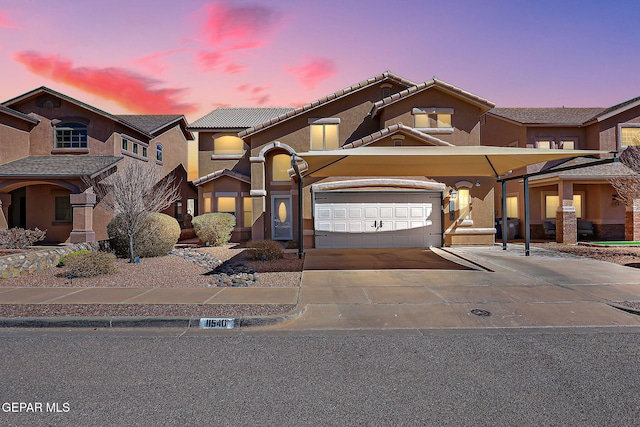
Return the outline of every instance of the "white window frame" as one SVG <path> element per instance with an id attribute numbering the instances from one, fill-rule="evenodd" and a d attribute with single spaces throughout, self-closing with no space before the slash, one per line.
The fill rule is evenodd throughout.
<path id="1" fill-rule="evenodd" d="M 430 107 L 428 108 L 412 108 L 412 114 L 414 117 L 414 128 L 423 132 L 434 134 L 448 134 L 453 133 L 454 130 L 453 125 L 445 127 L 437 127 L 438 119 L 438 115 L 449 115 L 451 123 L 453 120 L 454 108 L 442 108 Z M 436 126 L 434 127 L 425 127 L 416 125 L 416 117 L 422 115 L 427 115 L 430 123 L 432 119 L 435 120 Z"/>
<path id="2" fill-rule="evenodd" d="M 309 128 L 309 151 L 327 151 L 326 128 L 327 125 L 336 126 L 336 132 L 338 140 L 336 144 L 336 149 L 340 147 L 339 131 L 340 118 L 316 118 L 308 120 Z M 323 128 L 322 149 L 313 148 L 313 126 L 322 126 Z"/>
<path id="3" fill-rule="evenodd" d="M 67 150 L 88 149 L 88 126 L 87 124 L 75 121 L 67 121 L 55 125 L 54 132 L 54 148 L 58 150 Z M 74 143 L 74 136 L 78 136 L 78 141 Z M 68 136 L 70 141 L 64 141 Z M 73 127 L 70 125 L 80 125 L 77 127 Z M 77 132 L 79 131 L 85 131 L 83 132 Z"/>

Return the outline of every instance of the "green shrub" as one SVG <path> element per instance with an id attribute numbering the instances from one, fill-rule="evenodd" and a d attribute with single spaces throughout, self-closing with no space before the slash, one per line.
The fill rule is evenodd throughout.
<path id="1" fill-rule="evenodd" d="M 133 241 L 134 253 L 136 257 L 154 257 L 167 255 L 173 249 L 179 238 L 180 234 L 180 228 L 179 224 L 175 218 L 161 213 L 152 213 L 147 216 L 139 230 L 133 235 Z M 122 218 L 119 214 L 111 220 L 107 226 L 107 230 L 110 240 L 110 248 L 114 250 L 118 256 L 128 257 L 129 253 L 129 240 L 122 222 Z"/>
<path id="2" fill-rule="evenodd" d="M 227 213 L 207 213 L 193 218 L 192 223 L 196 234 L 200 240 L 213 246 L 221 246 L 227 244 L 231 237 L 232 232 L 236 222 L 235 216 Z"/>
<path id="3" fill-rule="evenodd" d="M 46 234 L 46 230 L 43 231 L 38 229 L 37 227 L 33 230 L 14 227 L 14 228 L 4 230 L 0 230 L 0 245 L 4 246 L 5 249 L 25 249 L 37 242 L 44 240 Z"/>
<path id="4" fill-rule="evenodd" d="M 279 259 L 283 258 L 283 249 L 280 243 L 276 241 L 270 240 L 263 240 L 259 241 L 249 241 L 246 247 L 250 249 L 249 254 L 249 259 L 260 260 L 272 260 Z"/>
<path id="5" fill-rule="evenodd" d="M 116 258 L 113 254 L 102 252 L 79 251 L 67 255 L 65 259 L 65 268 L 66 274 L 76 277 L 91 277 L 108 274 L 113 274 L 117 272 L 114 263 Z"/>
<path id="6" fill-rule="evenodd" d="M 57 266 L 59 267 L 63 267 L 67 258 L 68 257 L 75 254 L 86 253 L 90 252 L 87 250 L 78 250 L 80 251 L 76 251 L 63 256 L 59 259 Z"/>

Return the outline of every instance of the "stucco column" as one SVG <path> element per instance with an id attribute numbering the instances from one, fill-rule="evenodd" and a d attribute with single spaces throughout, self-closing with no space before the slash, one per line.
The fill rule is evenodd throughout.
<path id="1" fill-rule="evenodd" d="M 73 211 L 73 228 L 70 237 L 70 243 L 91 242 L 96 241 L 95 233 L 93 229 L 93 209 L 96 203 L 96 196 L 93 192 L 92 188 L 88 188 L 83 194 L 70 194 L 70 201 Z"/>
<path id="2" fill-rule="evenodd" d="M 8 211 L 11 204 L 12 199 L 10 194 L 6 193 L 2 193 L 0 196 L 0 229 L 8 229 L 8 221 L 9 215 Z"/>
<path id="3" fill-rule="evenodd" d="M 569 182 L 561 181 L 558 185 L 559 205 L 556 212 L 556 239 L 558 243 L 573 244 L 577 244 L 577 221 L 576 210 L 573 201 L 573 183 Z"/>
<path id="4" fill-rule="evenodd" d="M 640 241 L 640 199 L 633 199 L 633 206 L 627 206 L 625 216 L 625 240 L 630 241 Z"/>

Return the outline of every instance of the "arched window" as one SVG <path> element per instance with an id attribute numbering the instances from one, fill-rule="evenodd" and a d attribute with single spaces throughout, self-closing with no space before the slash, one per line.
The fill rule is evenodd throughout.
<path id="1" fill-rule="evenodd" d="M 72 122 L 64 122 L 55 126 L 55 148 L 87 148 L 87 125 L 82 123 Z"/>
<path id="2" fill-rule="evenodd" d="M 286 154 L 275 154 L 272 159 L 272 181 L 288 181 L 291 179 L 288 173 L 288 169 L 291 168 L 291 159 L 290 155 Z"/>
<path id="3" fill-rule="evenodd" d="M 163 148 L 161 144 L 157 144 L 156 147 L 156 160 L 160 162 L 164 161 L 163 160 Z"/>

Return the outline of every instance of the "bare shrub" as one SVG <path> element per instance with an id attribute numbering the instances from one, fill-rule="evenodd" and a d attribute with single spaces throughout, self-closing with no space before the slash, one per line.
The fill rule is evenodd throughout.
<path id="1" fill-rule="evenodd" d="M 33 230 L 18 228 L 13 228 L 5 230 L 0 230 L 0 245 L 4 246 L 7 249 L 25 249 L 37 242 L 44 240 L 46 234 L 46 230 L 39 230 L 37 227 Z"/>
<path id="2" fill-rule="evenodd" d="M 631 169 L 627 175 L 613 177 L 608 180 L 615 190 L 620 200 L 628 207 L 633 206 L 635 200 L 640 199 L 640 147 L 628 147 L 620 156 L 621 163 Z"/>
<path id="3" fill-rule="evenodd" d="M 194 228 L 196 234 L 200 240 L 213 246 L 221 246 L 227 244 L 231 237 L 232 232 L 236 222 L 235 216 L 227 213 L 208 213 L 194 217 L 192 221 Z"/>
<path id="4" fill-rule="evenodd" d="M 247 248 L 249 248 L 248 255 L 250 259 L 257 260 L 272 260 L 279 259 L 283 258 L 283 249 L 280 243 L 276 241 L 270 240 L 261 240 L 259 241 L 249 241 L 247 244 Z"/>
<path id="5" fill-rule="evenodd" d="M 133 237 L 133 243 L 134 253 L 141 258 L 162 256 L 166 255 L 173 249 L 179 238 L 180 234 L 180 227 L 176 219 L 165 214 L 159 213 L 151 213 L 146 216 L 138 230 Z M 110 221 L 107 227 L 107 231 L 110 238 L 110 247 L 115 251 L 118 256 L 126 257 L 129 253 L 129 237 L 124 231 L 125 227 L 122 224 L 123 218 L 119 215 Z"/>
<path id="6" fill-rule="evenodd" d="M 70 254 L 65 258 L 64 263 L 66 273 L 75 277 L 92 277 L 101 275 L 116 274 L 115 260 L 117 258 L 113 254 L 102 252 L 85 252 L 80 251 Z"/>

